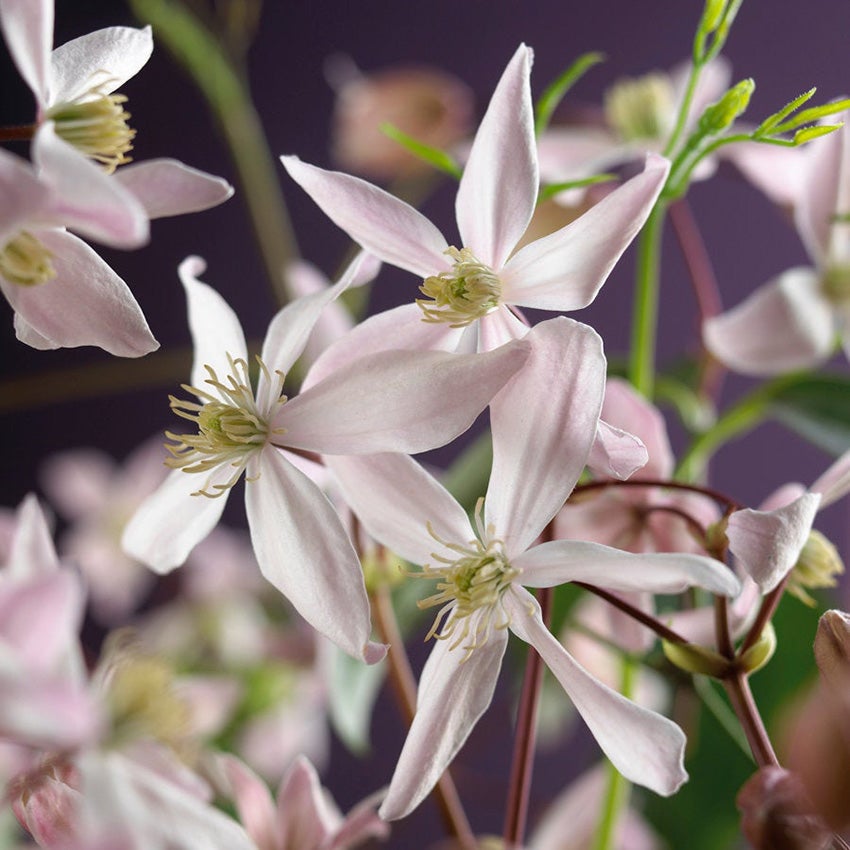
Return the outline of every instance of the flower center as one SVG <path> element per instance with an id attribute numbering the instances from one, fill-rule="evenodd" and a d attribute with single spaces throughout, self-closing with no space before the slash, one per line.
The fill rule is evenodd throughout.
<path id="1" fill-rule="evenodd" d="M 103 166 L 108 173 L 114 172 L 117 167 L 131 160 L 126 154 L 132 149 L 132 141 L 136 133 L 127 123 L 130 115 L 123 106 L 127 99 L 124 95 L 104 92 L 110 81 L 106 80 L 93 86 L 74 100 L 56 104 L 46 112 L 45 118 L 54 122 L 57 134 L 67 142 Z"/>
<path id="2" fill-rule="evenodd" d="M 419 290 L 430 300 L 420 299 L 415 300 L 424 314 L 423 321 L 434 323 L 448 323 L 452 327 L 464 327 L 498 307 L 501 299 L 501 283 L 498 275 L 476 258 L 468 248 L 450 247 L 444 252 L 453 259 L 453 269 L 425 279 Z"/>
<path id="3" fill-rule="evenodd" d="M 493 628 L 502 629 L 509 627 L 510 617 L 502 608 L 502 597 L 521 570 L 512 567 L 505 554 L 503 541 L 493 537 L 494 530 L 491 525 L 484 529 L 481 519 L 482 498 L 476 508 L 475 516 L 478 538 L 465 544 L 454 544 L 439 538 L 429 522 L 427 526 L 430 536 L 460 557 L 453 559 L 432 552 L 433 559 L 443 566 L 423 565 L 421 572 L 410 573 L 413 577 L 437 580 L 436 593 L 417 603 L 420 609 L 441 606 L 426 638 L 452 639 L 451 650 L 463 643 L 468 656 L 486 642 Z"/>
<path id="4" fill-rule="evenodd" d="M 666 75 L 655 72 L 637 78 L 620 80 L 606 92 L 604 105 L 607 122 L 624 141 L 631 141 L 645 139 L 660 140 L 668 132 L 674 109 L 674 97 L 672 87 Z"/>
<path id="5" fill-rule="evenodd" d="M 170 405 L 175 414 L 198 425 L 197 434 L 176 434 L 167 430 L 166 435 L 175 445 L 165 444 L 171 455 L 165 462 L 170 467 L 192 473 L 207 473 L 225 463 L 232 465 L 236 471 L 226 482 L 213 484 L 211 491 L 207 483 L 192 495 L 220 496 L 233 486 L 243 471 L 251 455 L 265 444 L 269 434 L 267 415 L 260 411 L 251 387 L 247 362 L 242 359 L 235 359 L 227 354 L 230 371 L 222 381 L 210 365 L 205 366 L 209 377 L 206 381 L 218 394 L 184 384 L 182 389 L 198 397 L 199 403 L 170 396 Z M 285 376 L 277 371 L 276 397 L 278 405 L 288 400 L 282 393 Z M 258 357 L 258 363 L 268 382 L 272 380 L 267 368 Z M 280 428 L 273 433 L 283 433 Z"/>
<path id="6" fill-rule="evenodd" d="M 822 290 L 827 299 L 839 306 L 850 302 L 850 265 L 844 264 L 837 264 L 827 269 L 821 281 Z"/>
<path id="7" fill-rule="evenodd" d="M 56 276 L 56 271 L 52 261 L 53 255 L 39 240 L 27 231 L 20 231 L 0 252 L 0 275 L 8 281 L 21 286 L 32 286 L 46 282 Z"/>

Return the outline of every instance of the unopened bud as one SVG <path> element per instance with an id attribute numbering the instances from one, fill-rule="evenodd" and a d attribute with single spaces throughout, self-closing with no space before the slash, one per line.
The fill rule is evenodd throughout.
<path id="1" fill-rule="evenodd" d="M 777 643 L 775 631 L 772 623 L 767 623 L 757 641 L 745 652 L 738 657 L 737 667 L 748 674 L 754 673 L 766 665 L 774 654 Z"/>
<path id="2" fill-rule="evenodd" d="M 822 533 L 813 529 L 810 534 L 791 573 L 787 588 L 790 593 L 812 608 L 816 602 L 805 590 L 834 587 L 837 583 L 836 577 L 844 572 L 844 565 L 835 547 Z"/>
<path id="3" fill-rule="evenodd" d="M 680 644 L 662 640 L 662 648 L 667 659 L 678 668 L 690 673 L 707 676 L 718 679 L 722 679 L 730 672 L 732 665 L 731 661 L 715 651 L 703 646 L 695 644 Z"/>
<path id="4" fill-rule="evenodd" d="M 831 610 L 823 614 L 819 622 L 814 644 L 814 654 L 822 679 L 830 686 L 836 688 L 847 688 L 850 684 L 850 614 L 837 610 Z"/>
<path id="5" fill-rule="evenodd" d="M 699 130 L 702 135 L 717 135 L 730 126 L 747 108 L 752 94 L 755 88 L 755 83 L 750 77 L 739 82 L 725 93 L 720 100 L 708 107 L 699 120 Z"/>

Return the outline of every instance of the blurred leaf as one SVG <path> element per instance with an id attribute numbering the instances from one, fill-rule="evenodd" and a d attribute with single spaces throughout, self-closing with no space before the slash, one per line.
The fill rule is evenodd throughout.
<path id="1" fill-rule="evenodd" d="M 541 203 L 560 193 L 574 189 L 613 181 L 617 179 L 617 175 L 609 173 L 603 173 L 584 178 L 552 184 L 543 185 L 538 195 L 537 204 Z"/>
<path id="2" fill-rule="evenodd" d="M 557 78 L 548 86 L 539 99 L 535 107 L 535 131 L 538 136 L 546 129 L 556 108 L 569 90 L 591 67 L 604 61 L 604 54 L 597 52 L 589 52 L 579 57 Z"/>
<path id="3" fill-rule="evenodd" d="M 329 713 L 333 729 L 346 746 L 355 754 L 362 755 L 370 749 L 369 731 L 374 704 L 386 674 L 386 663 L 367 665 L 351 657 L 334 646 L 329 648 L 330 660 L 328 665 L 329 701 Z"/>
<path id="4" fill-rule="evenodd" d="M 384 122 L 380 128 L 384 134 L 401 145 L 413 155 L 454 178 L 460 180 L 462 173 L 462 169 L 450 155 L 444 151 L 425 144 L 408 135 L 392 124 Z"/>

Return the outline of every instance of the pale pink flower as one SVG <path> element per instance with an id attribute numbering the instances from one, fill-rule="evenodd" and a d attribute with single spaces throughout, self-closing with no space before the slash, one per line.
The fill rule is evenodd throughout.
<path id="1" fill-rule="evenodd" d="M 538 324 L 526 337 L 533 347 L 527 366 L 490 402 L 494 460 L 484 507 L 473 527 L 464 509 L 409 456 L 393 454 L 328 459 L 347 501 L 373 536 L 404 559 L 424 567 L 423 574 L 440 582 L 430 604 L 441 606 L 432 630 L 439 638 L 421 674 L 417 711 L 380 814 L 388 820 L 403 817 L 420 803 L 454 757 L 491 700 L 510 631 L 535 647 L 569 696 L 614 765 L 631 780 L 665 794 L 673 793 L 687 777 L 683 767 L 684 735 L 673 722 L 640 707 L 600 683 L 579 666 L 542 623 L 539 603 L 525 587 L 550 587 L 573 580 L 586 581 L 619 590 L 677 591 L 695 583 L 724 594 L 736 593 L 739 584 L 724 567 L 711 559 L 692 555 L 635 555 L 595 544 L 560 540 L 533 544 L 558 511 L 583 470 L 594 438 L 604 387 L 605 363 L 599 339 L 591 329 L 563 317 Z"/>
<path id="2" fill-rule="evenodd" d="M 192 257 L 181 266 L 195 348 L 191 393 L 199 398 L 198 404 L 173 400 L 173 408 L 200 427 L 197 435 L 174 435 L 172 471 L 161 488 L 143 504 L 125 531 L 123 541 L 128 552 L 162 573 L 182 564 L 193 547 L 219 522 L 231 486 L 246 472 L 246 507 L 253 545 L 261 571 L 311 625 L 354 656 L 378 660 L 384 651 L 370 643 L 369 607 L 359 561 L 335 510 L 320 489 L 288 460 L 289 450 L 326 454 L 370 453 L 391 448 L 419 452 L 444 444 L 466 429 L 497 391 L 524 362 L 528 347 L 511 345 L 489 355 L 452 355 L 439 352 L 380 352 L 347 365 L 291 400 L 282 395 L 284 376 L 297 359 L 320 312 L 342 291 L 356 272 L 356 262 L 336 286 L 292 302 L 274 317 L 262 349 L 260 374 L 256 392 L 249 385 L 246 343 L 236 315 L 216 292 L 195 278 L 203 269 L 202 261 Z"/>

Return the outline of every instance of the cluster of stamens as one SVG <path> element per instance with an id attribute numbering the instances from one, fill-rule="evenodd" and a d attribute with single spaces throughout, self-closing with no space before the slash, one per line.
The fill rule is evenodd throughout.
<path id="1" fill-rule="evenodd" d="M 198 432 L 194 434 L 176 434 L 167 430 L 166 435 L 175 445 L 165 444 L 171 455 L 165 462 L 170 467 L 192 473 L 207 473 L 228 462 L 236 471 L 225 483 L 206 484 L 193 494 L 214 497 L 220 496 L 235 484 L 245 467 L 251 455 L 266 443 L 269 433 L 266 414 L 259 409 L 251 386 L 247 361 L 228 356 L 230 371 L 222 381 L 210 365 L 205 367 L 209 377 L 205 382 L 217 393 L 183 384 L 182 389 L 198 397 L 199 403 L 170 396 L 170 405 L 175 414 L 197 424 Z M 278 405 L 288 400 L 282 393 L 285 375 L 277 371 L 275 393 Z M 267 381 L 271 384 L 272 378 L 267 367 L 258 357 L 258 363 Z M 281 428 L 272 433 L 282 433 Z"/>
<path id="2" fill-rule="evenodd" d="M 510 624 L 510 617 L 502 606 L 502 597 L 521 571 L 511 566 L 505 554 L 503 541 L 493 537 L 494 529 L 490 525 L 484 530 L 481 515 L 483 500 L 479 500 L 475 514 L 476 525 L 479 537 L 465 544 L 456 544 L 440 539 L 429 522 L 427 526 L 429 534 L 444 547 L 458 555 L 455 559 L 432 552 L 434 561 L 441 565 L 425 564 L 419 572 L 409 573 L 413 577 L 437 580 L 436 593 L 417 603 L 420 609 L 441 606 L 426 637 L 452 641 L 450 649 L 454 649 L 463 644 L 468 658 L 475 649 L 486 643 L 493 629 L 506 629 Z"/>
<path id="3" fill-rule="evenodd" d="M 452 327 L 464 327 L 498 307 L 501 301 L 501 283 L 498 275 L 474 256 L 468 248 L 450 247 L 444 252 L 453 259 L 453 269 L 426 278 L 419 289 L 430 301 L 423 299 L 416 300 L 424 315 L 423 321 L 434 323 L 447 323 Z"/>
<path id="4" fill-rule="evenodd" d="M 56 277 L 56 271 L 52 261 L 53 255 L 37 238 L 27 231 L 21 231 L 0 250 L 0 276 L 11 283 L 23 286 L 35 286 Z"/>
<path id="5" fill-rule="evenodd" d="M 835 264 L 826 270 L 821 280 L 821 285 L 823 293 L 832 303 L 841 306 L 850 302 L 850 265 L 844 264 Z"/>
<path id="6" fill-rule="evenodd" d="M 46 111 L 45 118 L 54 122 L 56 132 L 61 138 L 104 167 L 107 173 L 113 173 L 117 167 L 130 161 L 127 154 L 132 148 L 132 141 L 136 133 L 127 123 L 130 115 L 123 106 L 127 99 L 123 94 L 107 93 L 111 80 L 107 80 L 93 86 L 74 100 L 57 104 Z"/>
<path id="7" fill-rule="evenodd" d="M 608 123 L 623 141 L 647 139 L 657 140 L 662 138 L 669 129 L 670 118 L 674 110 L 674 98 L 672 88 L 668 78 L 661 73 L 651 73 L 638 78 L 621 80 L 605 93 L 605 113 Z"/>

